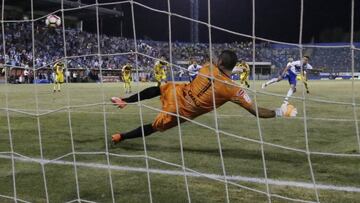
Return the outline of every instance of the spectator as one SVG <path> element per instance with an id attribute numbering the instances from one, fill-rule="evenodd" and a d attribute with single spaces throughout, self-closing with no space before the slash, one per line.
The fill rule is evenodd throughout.
<path id="1" fill-rule="evenodd" d="M 97 37 L 95 33 L 90 33 L 73 29 L 65 30 L 67 56 L 72 57 L 68 65 L 68 69 L 83 68 L 87 70 L 92 69 L 119 69 L 124 64 L 129 62 L 135 67 L 146 73 L 151 69 L 154 62 L 153 58 L 158 58 L 162 55 L 169 59 L 169 43 L 156 41 L 144 40 L 138 40 L 138 44 L 137 51 L 143 55 L 138 55 L 137 59 L 138 64 L 135 64 L 135 54 L 121 55 L 116 53 L 125 53 L 134 51 L 134 43 L 133 39 L 118 37 L 104 35 L 100 36 L 100 45 L 97 44 Z M 35 22 L 35 39 L 33 43 L 31 33 L 26 31 L 33 29 L 30 23 L 11 23 L 4 24 L 5 28 L 5 56 L 3 56 L 3 46 L 0 47 L 0 61 L 5 64 L 15 67 L 23 67 L 27 66 L 30 70 L 34 65 L 36 69 L 40 68 L 44 68 L 50 65 L 56 60 L 65 56 L 63 40 L 63 34 L 61 29 L 55 30 L 51 32 L 39 22 Z M 333 72 L 350 71 L 351 63 L 351 53 L 349 48 L 309 48 L 304 50 L 312 59 L 311 63 L 326 68 L 328 72 Z M 264 61 L 273 63 L 277 69 L 282 68 L 286 65 L 288 58 L 298 59 L 300 55 L 298 47 L 294 46 L 265 43 L 256 44 L 255 61 Z M 188 58 L 196 57 L 203 62 L 208 61 L 209 55 L 209 45 L 206 43 L 192 43 L 172 42 L 172 51 L 173 61 L 187 61 Z M 252 42 L 235 42 L 231 43 L 213 44 L 213 56 L 219 54 L 218 52 L 224 49 L 230 49 L 235 51 L 239 57 L 252 62 L 253 48 Z M 360 52 L 355 52 L 355 67 L 360 67 Z M 102 57 L 97 56 L 98 50 L 98 46 L 100 46 L 101 54 L 110 54 Z M 89 71 L 85 71 L 85 77 L 89 76 Z M 24 72 L 25 81 L 29 82 L 27 78 Z M 34 42 L 35 53 L 33 56 L 33 47 Z M 70 72 L 66 77 L 71 77 Z"/>
<path id="2" fill-rule="evenodd" d="M 23 73 L 24 77 L 24 81 L 25 83 L 29 83 L 29 74 L 28 67 L 26 64 L 25 69 Z"/>

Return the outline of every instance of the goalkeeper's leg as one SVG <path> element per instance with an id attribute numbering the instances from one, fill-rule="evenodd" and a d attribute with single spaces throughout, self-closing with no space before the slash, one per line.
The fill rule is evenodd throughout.
<path id="1" fill-rule="evenodd" d="M 153 133 L 158 131 L 162 132 L 174 127 L 178 125 L 178 121 L 176 116 L 172 115 L 168 113 L 162 112 L 157 115 L 153 124 L 151 124 L 143 125 L 144 132 L 144 136 L 147 136 Z M 126 139 L 130 139 L 135 138 L 142 137 L 142 128 L 141 126 L 131 131 L 124 133 L 118 133 L 113 135 L 112 137 L 112 141 L 114 144 L 122 141 Z M 186 121 L 185 119 L 180 118 L 180 123 L 182 123 Z M 171 109 L 163 109 L 167 112 L 171 112 Z"/>
<path id="2" fill-rule="evenodd" d="M 132 95 L 126 98 L 122 98 L 114 97 L 111 98 L 111 101 L 120 108 L 124 108 L 125 107 L 127 103 L 132 103 L 144 100 L 153 98 L 161 95 L 160 87 L 156 86 L 157 87 L 150 87 L 143 90 L 139 93 L 139 95 L 137 94 Z M 140 95 L 140 97 L 138 96 Z"/>
<path id="3" fill-rule="evenodd" d="M 139 99 L 138 95 L 139 94 L 135 94 L 126 98 L 123 98 L 122 100 L 128 103 L 133 103 L 139 101 L 149 99 L 159 96 L 160 96 L 161 92 L 160 91 L 160 87 L 156 87 L 158 86 L 154 87 L 150 87 L 143 90 L 139 93 L 140 95 L 140 100 Z"/>
<path id="4" fill-rule="evenodd" d="M 124 133 L 118 133 L 113 135 L 112 138 L 112 142 L 115 144 L 122 141 L 127 139 L 131 139 L 135 138 L 142 137 L 142 127 L 144 131 L 144 136 L 147 136 L 157 131 L 157 130 L 153 128 L 152 124 L 147 124 L 142 126 L 141 126 L 131 131 Z"/>

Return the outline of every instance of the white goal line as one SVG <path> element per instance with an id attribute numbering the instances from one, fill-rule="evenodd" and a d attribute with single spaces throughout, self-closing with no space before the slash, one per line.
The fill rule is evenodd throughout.
<path id="1" fill-rule="evenodd" d="M 120 166 L 95 163 L 76 162 L 76 166 L 80 166 L 84 167 L 102 169 L 108 169 L 122 171 L 138 172 L 145 173 L 149 172 L 153 174 L 157 174 L 179 176 L 183 176 L 185 171 L 175 170 L 149 169 L 138 167 Z M 276 186 L 286 186 L 303 188 L 308 189 L 313 189 L 314 185 L 312 183 L 293 181 L 280 180 L 274 179 L 267 179 L 268 184 Z M 328 184 L 321 184 L 317 183 L 316 186 L 318 189 L 327 190 L 331 190 L 347 192 L 353 192 L 360 193 L 360 187 L 345 186 L 341 186 Z M 32 158 L 31 160 L 25 158 L 19 157 L 14 156 L 14 159 L 18 161 L 28 162 L 45 163 L 53 164 L 58 165 L 69 165 L 73 166 L 75 162 L 69 161 L 58 160 L 52 161 L 54 160 Z M 265 184 L 266 180 L 263 178 L 259 178 L 243 176 L 226 176 L 227 180 L 237 181 L 251 183 L 261 184 Z M 197 177 L 202 178 L 209 177 L 215 179 L 224 179 L 223 175 L 203 173 L 186 172 L 186 175 L 190 177 Z M 0 155 L 0 158 L 5 159 L 11 159 L 11 156 L 7 155 Z"/>

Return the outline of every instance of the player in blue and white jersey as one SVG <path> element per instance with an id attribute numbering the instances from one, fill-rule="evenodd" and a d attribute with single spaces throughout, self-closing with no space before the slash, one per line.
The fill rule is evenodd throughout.
<path id="1" fill-rule="evenodd" d="M 188 72 L 190 77 L 190 82 L 194 80 L 198 74 L 198 73 L 202 66 L 198 65 L 195 59 L 194 60 L 193 58 L 192 63 L 188 68 Z"/>
<path id="2" fill-rule="evenodd" d="M 302 60 L 301 60 L 290 62 L 287 65 L 280 76 L 272 79 L 263 84 L 262 85 L 262 89 L 272 84 L 280 81 L 287 78 L 290 85 L 290 88 L 285 98 L 284 103 L 288 103 L 288 99 L 292 96 L 292 94 L 296 92 L 297 76 L 299 76 L 300 75 L 304 83 L 308 94 L 309 92 L 306 81 L 307 79 L 306 75 L 307 71 L 314 68 L 308 63 L 309 61 L 309 56 L 303 56 Z"/>

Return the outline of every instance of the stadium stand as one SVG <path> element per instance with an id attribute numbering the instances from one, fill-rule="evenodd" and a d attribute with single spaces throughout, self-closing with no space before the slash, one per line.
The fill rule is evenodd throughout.
<path id="1" fill-rule="evenodd" d="M 68 29 L 65 34 L 66 38 L 67 57 L 72 57 L 68 65 L 68 69 L 98 69 L 100 65 L 104 70 L 119 70 L 123 64 L 128 63 L 135 64 L 135 58 L 132 54 L 124 55 L 119 54 L 133 51 L 134 45 L 134 40 L 120 37 L 100 35 L 101 52 L 106 56 L 102 56 L 100 61 L 97 55 L 97 39 L 96 34 L 73 29 Z M 32 37 L 30 32 L 24 30 L 31 30 L 31 23 L 14 23 L 5 25 L 6 56 L 0 55 L 0 63 L 6 63 L 8 67 L 32 68 Z M 46 28 L 42 24 L 36 23 L 35 39 L 35 68 L 45 69 L 42 71 L 38 71 L 38 79 L 51 78 L 51 71 L 47 71 L 52 62 L 63 57 L 63 35 L 61 29 L 54 30 Z M 348 48 L 326 48 L 326 46 L 332 46 L 340 44 L 327 43 L 329 44 L 321 44 L 325 48 L 305 48 L 304 53 L 311 56 L 311 63 L 321 72 L 336 74 L 340 72 L 348 72 L 351 65 L 350 56 L 350 52 Z M 256 62 L 271 62 L 275 68 L 271 73 L 275 75 L 285 66 L 289 58 L 299 58 L 299 51 L 298 47 L 293 46 L 265 43 L 258 43 L 256 46 Z M 191 43 L 174 42 L 172 50 L 175 61 L 186 61 L 195 56 L 200 62 L 205 62 L 208 57 L 208 43 L 202 43 L 191 44 Z M 138 40 L 138 51 L 154 58 L 158 58 L 163 55 L 168 58 L 169 49 L 168 42 L 153 41 L 147 40 Z M 248 61 L 252 61 L 252 42 L 234 42 L 232 43 L 213 44 L 215 55 L 219 54 L 217 50 L 229 49 L 237 51 L 238 56 Z M 151 72 L 154 61 L 150 58 L 139 55 L 139 67 L 142 72 Z M 355 67 L 360 67 L 360 60 L 355 60 Z M 359 53 L 356 52 L 355 59 L 359 58 Z M 8 77 L 13 81 L 16 76 Z M 1 45 L 0 53 L 3 53 Z M 30 79 L 33 73 L 30 71 Z M 88 70 L 84 72 L 92 72 Z"/>

